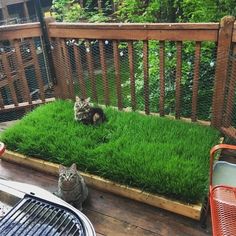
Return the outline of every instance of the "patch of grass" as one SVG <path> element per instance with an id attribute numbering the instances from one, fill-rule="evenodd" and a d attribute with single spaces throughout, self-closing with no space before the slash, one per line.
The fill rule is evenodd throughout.
<path id="1" fill-rule="evenodd" d="M 108 107 L 105 111 L 108 121 L 98 127 L 90 126 L 85 126 L 73 120 L 73 103 L 69 101 L 56 101 L 56 102 L 41 106 L 24 117 L 19 123 L 5 131 L 2 135 L 1 140 L 7 144 L 7 148 L 13 151 L 58 163 L 69 165 L 74 162 L 77 164 L 80 170 L 95 174 L 130 186 L 137 187 L 143 190 L 168 196 L 172 198 L 192 203 L 200 201 L 206 192 L 208 183 L 209 159 L 209 151 L 212 146 L 218 142 L 219 132 L 209 127 L 204 127 L 196 124 L 186 123 L 185 122 L 150 116 L 144 116 L 137 113 L 131 113 L 119 112 Z"/>

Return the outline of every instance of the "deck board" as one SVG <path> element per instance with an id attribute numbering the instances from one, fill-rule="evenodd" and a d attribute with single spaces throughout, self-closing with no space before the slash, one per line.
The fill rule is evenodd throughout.
<path id="1" fill-rule="evenodd" d="M 166 235 L 187 236 L 200 236 L 211 235 L 210 233 L 201 229 L 198 222 L 172 213 L 137 202 L 108 193 L 103 192 L 93 189 L 89 189 L 90 195 L 88 200 L 84 207 L 84 212 L 91 221 L 94 226 L 98 236 L 112 236 L 129 235 L 131 236 L 148 235 L 152 236 L 157 235 L 162 236 Z M 0 177 L 11 180 L 23 182 L 36 185 L 52 192 L 56 191 L 57 187 L 57 177 L 41 173 L 34 170 L 30 170 L 4 161 L 0 161 Z"/>

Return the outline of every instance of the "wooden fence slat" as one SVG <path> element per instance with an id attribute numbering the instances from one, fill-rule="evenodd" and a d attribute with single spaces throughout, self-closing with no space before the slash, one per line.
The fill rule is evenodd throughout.
<path id="1" fill-rule="evenodd" d="M 86 89 L 86 87 L 83 75 L 83 70 L 81 60 L 80 50 L 78 46 L 74 45 L 73 46 L 74 53 L 75 59 L 75 63 L 77 71 L 78 79 L 78 81 L 82 95 L 83 100 L 84 99 L 87 98 Z"/>
<path id="2" fill-rule="evenodd" d="M 40 69 L 39 61 L 37 56 L 35 48 L 33 39 L 30 39 L 29 42 L 29 46 L 32 57 L 33 63 L 35 70 L 36 79 L 38 84 L 40 95 L 40 99 L 43 101 L 41 102 L 45 102 L 45 100 L 44 85 Z"/>
<path id="3" fill-rule="evenodd" d="M 134 54 L 133 43 L 134 42 L 130 41 L 128 43 L 128 55 L 129 61 L 130 77 L 130 84 L 131 100 L 131 104 L 132 110 L 136 110 L 136 99 L 135 88 L 135 84 L 134 67 Z"/>
<path id="4" fill-rule="evenodd" d="M 234 58 L 232 60 L 232 66 L 230 74 L 230 77 L 229 88 L 226 100 L 226 106 L 225 115 L 224 119 L 223 124 L 224 127 L 228 127 L 231 125 L 231 121 L 233 117 L 233 110 L 235 97 L 236 81 L 236 57 L 235 59 L 236 53 L 236 44 L 234 44 L 233 51 L 233 56 Z"/>
<path id="5" fill-rule="evenodd" d="M 69 90 L 68 98 L 75 99 L 74 83 L 73 80 L 73 73 L 72 71 L 70 58 L 68 49 L 66 44 L 66 40 L 62 39 L 61 38 L 60 43 L 62 49 L 62 53 L 64 61 L 64 66 L 65 74 L 66 78 L 67 86 Z"/>
<path id="6" fill-rule="evenodd" d="M 64 66 L 64 59 L 62 54 L 62 50 L 60 40 L 59 38 L 56 38 L 54 42 L 54 49 L 52 50 L 52 54 L 54 66 L 56 68 L 57 84 L 58 85 L 54 85 L 55 89 L 55 94 L 57 98 L 60 98 L 65 99 L 69 98 L 69 92 L 67 86 L 65 73 Z"/>
<path id="7" fill-rule="evenodd" d="M 192 99 L 192 113 L 191 118 L 192 122 L 196 122 L 197 120 L 197 107 L 198 93 L 199 75 L 200 64 L 201 50 L 201 42 L 196 42 L 195 49 L 194 69 L 193 87 L 192 90 L 193 90 Z"/>
<path id="8" fill-rule="evenodd" d="M 160 62 L 160 93 L 159 106 L 159 110 L 160 116 L 164 116 L 165 112 L 164 110 L 165 96 L 165 43 L 164 41 L 160 41 L 159 43 L 160 47 L 160 58 L 159 56 Z"/>
<path id="9" fill-rule="evenodd" d="M 149 67 L 148 60 L 149 56 L 148 49 L 148 41 L 143 41 L 143 62 L 144 78 L 144 96 L 145 110 L 145 114 L 150 114 L 149 103 Z"/>
<path id="10" fill-rule="evenodd" d="M 224 103 L 225 89 L 226 86 L 227 72 L 229 58 L 229 54 L 231 43 L 235 18 L 233 17 L 227 16 L 223 18 L 222 17 L 220 24 L 220 28 L 218 38 L 217 56 L 216 67 L 214 87 L 212 107 L 212 118 L 211 122 L 212 126 L 218 128 L 220 127 L 222 123 Z"/>
<path id="11" fill-rule="evenodd" d="M 14 85 L 14 80 L 12 78 L 11 71 L 6 53 L 3 53 L 2 56 L 2 60 L 4 68 L 4 71 L 6 75 L 8 83 L 9 88 L 13 102 L 15 106 L 19 106 L 18 105 L 17 97 Z"/>
<path id="12" fill-rule="evenodd" d="M 178 41 L 176 47 L 177 45 L 177 57 L 176 74 L 176 92 L 175 96 L 176 100 L 175 107 L 175 117 L 176 119 L 180 119 L 180 111 L 181 107 L 180 103 L 181 99 L 181 87 L 182 69 L 182 42 L 180 41 Z"/>
<path id="13" fill-rule="evenodd" d="M 2 96 L 1 89 L 0 92 L 0 108 L 3 109 L 4 109 L 4 102 Z"/>
<path id="14" fill-rule="evenodd" d="M 122 110 L 123 107 L 122 96 L 121 83 L 120 68 L 119 51 L 118 46 L 118 41 L 113 41 L 113 52 L 114 60 L 115 72 L 116 88 L 118 103 L 118 109 L 121 110 Z"/>
<path id="15" fill-rule="evenodd" d="M 107 69 L 105 53 L 104 48 L 104 42 L 101 40 L 99 40 L 99 45 L 100 57 L 102 72 L 103 85 L 104 93 L 104 101 L 106 105 L 109 105 L 110 104 L 109 97 L 109 87 L 107 75 Z"/>
<path id="16" fill-rule="evenodd" d="M 29 104 L 33 103 L 30 95 L 30 91 L 26 77 L 25 72 L 23 61 L 21 54 L 20 45 L 18 40 L 16 40 L 12 43 L 14 43 L 15 53 L 16 53 L 17 65 L 17 71 L 23 86 L 22 87 L 22 91 L 25 102 L 29 102 Z"/>
<path id="17" fill-rule="evenodd" d="M 90 41 L 87 40 L 85 41 L 86 45 L 86 54 L 88 65 L 89 75 L 91 83 L 92 93 L 92 97 L 95 102 L 98 102 L 98 100 L 96 88 L 96 83 L 94 73 L 94 64 L 93 60 L 92 49 Z"/>

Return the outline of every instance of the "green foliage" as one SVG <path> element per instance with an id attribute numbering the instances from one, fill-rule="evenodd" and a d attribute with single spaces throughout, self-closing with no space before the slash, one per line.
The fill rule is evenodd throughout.
<path id="1" fill-rule="evenodd" d="M 52 9 L 53 15 L 56 19 L 57 21 L 61 21 L 74 22 L 78 21 L 84 17 L 84 11 L 79 4 L 74 1 L 76 0 L 54 0 L 52 4 Z"/>
<path id="2" fill-rule="evenodd" d="M 109 121 L 99 126 L 85 126 L 74 121 L 73 112 L 73 103 L 68 101 L 56 101 L 56 102 L 41 106 L 26 116 L 14 126 L 5 131 L 0 139 L 6 143 L 8 149 L 39 158 L 69 165 L 74 162 L 77 164 L 80 170 L 96 174 L 120 183 L 139 188 L 143 190 L 161 194 L 180 200 L 191 202 L 200 202 L 207 192 L 208 181 L 209 161 L 208 157 L 210 148 L 218 142 L 219 133 L 212 128 L 170 119 L 151 116 L 145 116 L 135 113 L 119 112 L 110 108 L 104 110 Z"/>

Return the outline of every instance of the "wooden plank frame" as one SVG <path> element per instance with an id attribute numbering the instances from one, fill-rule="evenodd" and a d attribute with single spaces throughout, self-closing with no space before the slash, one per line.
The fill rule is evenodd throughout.
<path id="1" fill-rule="evenodd" d="M 172 200 L 161 196 L 148 193 L 138 189 L 126 186 L 104 179 L 100 177 L 82 172 L 79 173 L 84 177 L 86 183 L 90 186 L 101 190 L 106 191 L 125 197 L 150 205 L 170 211 L 179 214 L 183 215 L 196 220 L 200 220 L 200 216 L 202 204 L 196 204 L 194 205 Z M 53 175 L 58 175 L 59 165 L 46 161 L 34 158 L 29 157 L 13 152 L 7 150 L 1 158 L 2 160 L 19 164 L 20 165 L 28 167 L 45 173 L 49 173 Z"/>

